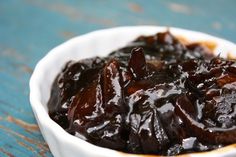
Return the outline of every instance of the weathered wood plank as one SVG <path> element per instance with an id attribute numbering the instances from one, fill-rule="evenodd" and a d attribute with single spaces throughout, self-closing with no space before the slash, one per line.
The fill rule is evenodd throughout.
<path id="1" fill-rule="evenodd" d="M 47 53 L 52 48 L 57 45 L 74 36 L 82 34 L 98 29 L 124 25 L 138 25 L 143 24 L 148 25 L 153 24 L 180 27 L 204 32 L 231 40 L 236 42 L 236 25 L 235 21 L 236 9 L 236 1 L 232 0 L 224 1 L 220 0 L 210 1 L 201 0 L 195 1 L 184 0 L 180 1 L 163 0 L 154 0 L 146 1 L 138 0 L 130 1 L 120 0 L 106 1 L 102 0 L 94 1 L 82 1 L 70 0 L 66 1 L 58 0 L 50 0 L 52 1 L 42 0 L 35 1 L 27 0 L 18 1 L 12 0 L 0 1 L 0 156 L 12 157 L 15 156 L 51 156 L 49 149 L 43 139 L 35 121 L 28 99 L 29 90 L 28 83 L 30 76 L 37 61 Z"/>

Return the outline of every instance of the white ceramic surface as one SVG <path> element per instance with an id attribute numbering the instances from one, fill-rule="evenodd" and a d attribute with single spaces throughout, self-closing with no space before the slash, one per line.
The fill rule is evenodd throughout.
<path id="1" fill-rule="evenodd" d="M 32 75 L 30 81 L 30 101 L 37 121 L 44 138 L 48 144 L 52 153 L 56 157 L 123 157 L 127 156 L 131 157 L 144 156 L 146 155 L 131 155 L 108 149 L 99 147 L 91 144 L 69 134 L 64 130 L 48 116 L 47 102 L 50 96 L 51 86 L 53 81 L 62 68 L 65 63 L 70 60 L 76 60 L 96 56 L 105 56 L 111 52 L 126 45 L 140 35 L 151 35 L 160 32 L 166 31 L 167 27 L 147 26 L 135 26 L 131 27 L 121 27 L 102 30 L 97 31 L 73 38 L 51 50 L 47 55 L 38 62 Z M 236 45 L 228 41 L 222 39 L 198 32 L 191 31 L 175 28 L 169 28 L 171 33 L 175 35 L 184 37 L 189 41 L 211 41 L 216 42 L 217 46 L 214 52 L 216 55 L 220 53 L 221 56 L 226 57 L 229 52 L 231 55 L 236 56 Z M 217 151 L 189 155 L 194 157 L 199 156 L 213 156 L 217 157 L 221 156 L 234 157 L 236 156 L 236 146 L 229 146 L 231 147 L 224 148 Z"/>

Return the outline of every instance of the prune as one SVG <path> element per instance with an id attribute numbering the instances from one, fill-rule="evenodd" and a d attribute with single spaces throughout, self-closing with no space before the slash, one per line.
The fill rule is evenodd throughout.
<path id="1" fill-rule="evenodd" d="M 188 74 L 188 78 L 186 83 L 186 87 L 190 89 L 188 91 L 186 94 L 179 97 L 176 102 L 176 110 L 185 123 L 191 128 L 194 133 L 196 137 L 205 142 L 211 141 L 209 142 L 216 144 L 228 144 L 236 142 L 236 105 L 236 87 L 235 89 L 236 76 L 234 62 L 225 60 L 224 59 L 214 58 L 214 59 L 207 61 L 202 60 L 202 61 L 195 60 L 194 63 L 197 63 L 197 66 L 192 66 L 192 69 L 184 68 L 184 66 L 193 65 L 191 61 L 186 61 L 178 66 L 184 65 L 182 69 Z M 207 139 L 204 137 L 208 137 Z"/>
<path id="2" fill-rule="evenodd" d="M 63 70 L 59 73 L 52 86 L 51 95 L 48 105 L 50 117 L 67 131 L 72 134 L 93 144 L 129 153 L 146 154 L 172 155 L 211 150 L 236 142 L 236 62 L 213 56 L 210 50 L 196 43 L 186 45 L 182 43 L 169 32 L 165 32 L 156 34 L 152 36 L 141 36 L 125 47 L 115 51 L 105 58 L 93 58 L 82 60 L 77 62 L 73 61 L 68 62 Z"/>

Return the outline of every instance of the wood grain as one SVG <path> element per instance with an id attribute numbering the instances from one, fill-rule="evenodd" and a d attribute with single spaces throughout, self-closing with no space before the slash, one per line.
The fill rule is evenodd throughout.
<path id="1" fill-rule="evenodd" d="M 154 24 L 179 27 L 194 30 L 200 31 L 228 39 L 236 43 L 236 25 L 235 21 L 236 9 L 236 1 L 232 0 L 224 1 L 220 0 L 210 1 L 201 0 L 195 1 L 184 0 L 180 1 L 162 0 L 154 0 L 146 1 L 136 0 L 132 1 L 119 0 L 103 1 L 105 0 L 91 1 L 82 1 L 70 0 L 66 1 L 58 0 L 36 0 L 38 1 L 27 0 L 17 1 L 11 0 L 0 1 L 0 101 L 0 156 L 7 157 L 23 157 L 42 156 L 48 157 L 52 156 L 47 145 L 43 139 L 33 115 L 28 99 L 29 91 L 28 85 L 30 76 L 37 62 L 52 48 L 70 38 L 79 35 L 98 29 L 126 25 L 147 25 Z"/>

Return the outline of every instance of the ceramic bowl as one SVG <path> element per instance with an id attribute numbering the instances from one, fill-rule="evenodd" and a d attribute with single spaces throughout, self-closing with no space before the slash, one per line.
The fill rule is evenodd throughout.
<path id="1" fill-rule="evenodd" d="M 48 144 L 52 154 L 56 157 L 148 157 L 148 155 L 138 155 L 128 154 L 109 149 L 99 147 L 89 143 L 69 134 L 49 117 L 48 113 L 47 102 L 49 99 L 52 83 L 57 75 L 60 71 L 65 63 L 70 60 L 78 60 L 95 56 L 105 56 L 114 50 L 122 47 L 136 38 L 141 35 L 152 35 L 158 32 L 162 32 L 169 29 L 171 33 L 180 38 L 192 42 L 206 41 L 215 44 L 214 54 L 216 55 L 220 54 L 223 58 L 228 56 L 235 57 L 236 55 L 236 45 L 228 41 L 202 33 L 176 28 L 172 28 L 153 26 L 133 26 L 131 27 L 122 27 L 100 30 L 73 38 L 51 50 L 46 56 L 39 61 L 35 68 L 30 80 L 30 102 L 40 129 L 44 138 Z M 188 157 L 211 156 L 220 157 L 224 156 L 231 157 L 236 156 L 236 145 L 232 145 L 220 149 L 208 152 L 182 155 L 180 156 Z"/>

